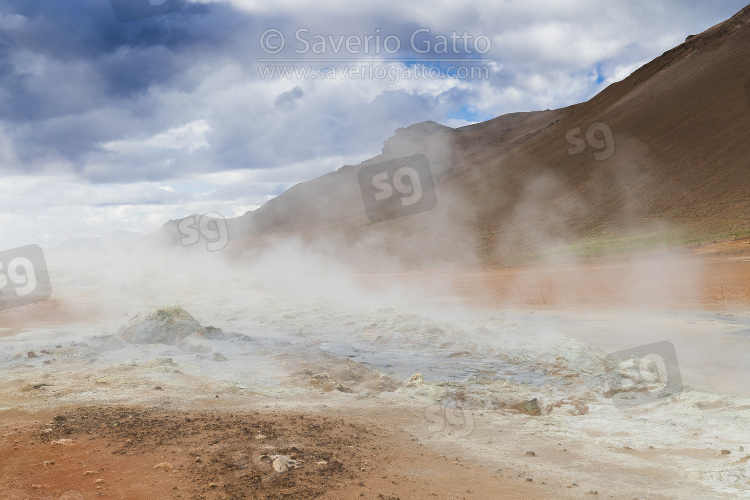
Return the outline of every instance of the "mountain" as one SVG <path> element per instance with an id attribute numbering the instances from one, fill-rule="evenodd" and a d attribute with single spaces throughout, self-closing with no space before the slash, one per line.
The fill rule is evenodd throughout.
<path id="1" fill-rule="evenodd" d="M 382 155 L 297 185 L 253 212 L 228 221 L 233 251 L 244 252 L 289 235 L 333 245 L 342 258 L 369 267 L 380 267 L 391 258 L 410 266 L 457 264 L 496 264 L 557 255 L 585 256 L 659 246 L 670 246 L 750 234 L 750 56 L 750 7 L 746 7 L 732 18 L 694 36 L 583 103 L 556 110 L 508 114 L 457 130 L 429 121 L 398 130 L 384 144 Z M 376 218 L 366 216 L 358 179 L 359 171 L 376 172 L 387 161 L 422 153 L 429 161 L 437 199 L 434 209 L 393 218 L 399 204 L 384 207 Z M 164 226 L 169 233 L 175 230 L 174 220 Z"/>

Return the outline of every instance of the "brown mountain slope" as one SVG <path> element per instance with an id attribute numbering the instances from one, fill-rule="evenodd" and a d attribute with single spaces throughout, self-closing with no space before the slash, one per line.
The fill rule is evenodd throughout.
<path id="1" fill-rule="evenodd" d="M 619 251 L 645 245 L 672 244 L 733 234 L 750 234 L 750 113 L 747 90 L 750 79 L 750 6 L 730 19 L 688 39 L 588 101 L 558 110 L 504 115 L 489 121 L 456 130 L 429 122 L 402 129 L 384 143 L 383 155 L 298 185 L 257 210 L 229 222 L 233 248 L 242 250 L 293 232 L 309 240 L 331 241 L 340 255 L 368 265 L 393 255 L 411 266 L 437 263 L 506 262 L 562 247 L 574 253 Z M 356 173 L 391 158 L 422 152 L 430 161 L 438 202 L 433 210 L 390 219 L 387 208 L 380 223 L 366 218 Z M 611 141 L 604 135 L 611 129 Z M 586 143 L 587 130 L 593 133 Z"/>

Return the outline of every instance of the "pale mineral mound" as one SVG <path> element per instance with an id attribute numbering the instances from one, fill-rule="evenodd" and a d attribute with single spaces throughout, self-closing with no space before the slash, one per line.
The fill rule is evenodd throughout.
<path id="1" fill-rule="evenodd" d="M 157 344 L 167 344 L 174 345 L 191 335 L 206 332 L 198 321 L 193 318 L 189 313 L 179 306 L 167 306 L 140 313 L 134 317 L 118 331 L 118 336 L 127 342 L 132 343 Z"/>

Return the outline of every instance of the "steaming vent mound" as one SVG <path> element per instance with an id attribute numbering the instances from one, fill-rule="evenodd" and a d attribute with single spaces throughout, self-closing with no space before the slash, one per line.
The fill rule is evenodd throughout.
<path id="1" fill-rule="evenodd" d="M 130 319 L 128 323 L 120 328 L 117 335 L 126 342 L 138 344 L 165 344 L 174 345 L 188 337 L 194 334 L 205 335 L 209 329 L 214 331 L 214 327 L 204 327 L 189 313 L 179 306 L 167 306 L 140 313 Z"/>

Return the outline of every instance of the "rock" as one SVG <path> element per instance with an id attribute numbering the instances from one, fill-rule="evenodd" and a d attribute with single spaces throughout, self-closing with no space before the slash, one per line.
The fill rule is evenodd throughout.
<path id="1" fill-rule="evenodd" d="M 536 453 L 533 451 L 528 451 L 524 454 L 527 456 L 536 456 Z"/>
<path id="2" fill-rule="evenodd" d="M 174 345 L 187 337 L 204 330 L 202 326 L 187 312 L 179 306 L 167 306 L 138 314 L 119 330 L 117 335 L 126 342 L 140 344 L 165 344 Z"/>
<path id="3" fill-rule="evenodd" d="M 212 359 L 215 361 L 227 361 L 228 357 L 227 359 L 225 356 L 218 352 L 217 352 L 213 354 Z"/>
<path id="4" fill-rule="evenodd" d="M 272 462 L 273 467 L 275 471 L 281 473 L 285 472 L 290 469 L 297 468 L 300 466 L 298 461 L 291 458 L 291 457 L 284 455 L 262 455 L 261 459 L 265 458 L 269 458 Z"/>
<path id="5" fill-rule="evenodd" d="M 165 462 L 163 462 L 153 466 L 153 469 L 159 469 L 170 470 L 170 471 L 174 469 L 174 467 L 171 463 Z"/>
<path id="6" fill-rule="evenodd" d="M 103 483 L 105 482 L 104 479 L 99 478 L 94 481 L 94 483 Z"/>
<path id="7" fill-rule="evenodd" d="M 30 358 L 36 358 L 37 356 L 34 351 L 30 351 L 27 353 L 27 357 Z"/>
<path id="8" fill-rule="evenodd" d="M 64 439 L 55 440 L 51 442 L 51 444 L 56 445 L 63 445 L 67 446 L 75 444 L 73 443 L 75 442 L 71 439 L 63 438 Z"/>
<path id="9" fill-rule="evenodd" d="M 538 403 L 537 397 L 533 399 L 514 404 L 510 407 L 523 413 L 532 416 L 541 416 L 541 409 Z"/>
<path id="10" fill-rule="evenodd" d="M 348 393 L 352 392 L 351 388 L 340 383 L 335 380 L 327 373 L 320 373 L 312 376 L 309 381 L 310 385 L 321 389 L 326 392 L 329 392 L 335 390 Z"/>
<path id="11" fill-rule="evenodd" d="M 424 381 L 423 377 L 421 373 L 416 373 L 410 377 L 405 386 L 405 387 L 410 388 L 418 388 L 424 385 Z"/>
<path id="12" fill-rule="evenodd" d="M 210 339 L 222 340 L 226 339 L 226 335 L 224 333 L 220 328 L 216 328 L 212 326 L 206 326 L 201 330 L 196 333 L 200 336 Z"/>
<path id="13" fill-rule="evenodd" d="M 722 449 L 720 453 L 723 455 L 727 455 L 731 453 L 731 451 L 727 449 Z"/>

